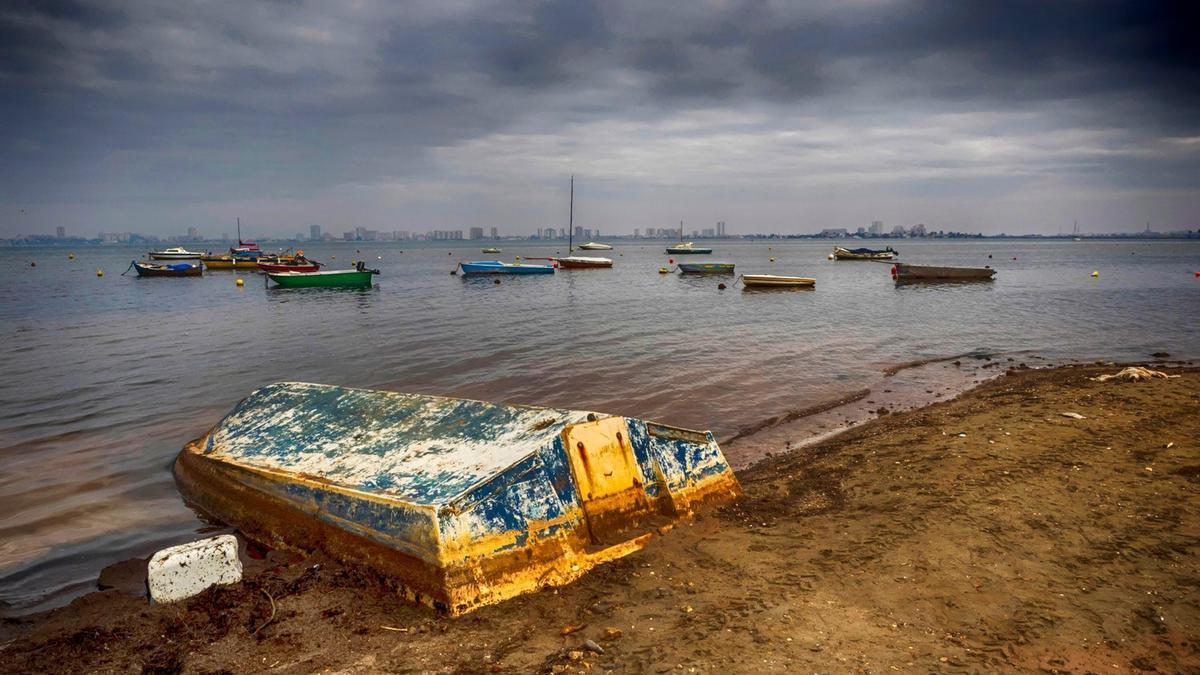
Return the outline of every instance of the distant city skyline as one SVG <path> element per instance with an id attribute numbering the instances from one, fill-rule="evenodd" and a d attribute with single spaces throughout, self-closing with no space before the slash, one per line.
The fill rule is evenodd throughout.
<path id="1" fill-rule="evenodd" d="M 1189 3 L 906 0 L 639 3 L 630 1 L 340 3 L 171 3 L 81 1 L 62 4 L 18 3 L 0 14 L 0 146 L 0 238 L 34 233 L 136 231 L 168 236 L 194 226 L 203 237 L 231 231 L 238 216 L 248 236 L 294 236 L 316 223 L 335 235 L 356 227 L 387 231 L 497 229 L 502 237 L 567 226 L 569 175 L 576 174 L 575 223 L 615 235 L 685 221 L 690 232 L 728 223 L 728 233 L 802 233 L 883 223 L 991 233 L 1057 233 L 1077 223 L 1088 233 L 1127 231 L 1149 221 L 1158 230 L 1195 229 L 1200 219 L 1200 52 L 1192 34 L 1198 11 Z"/>

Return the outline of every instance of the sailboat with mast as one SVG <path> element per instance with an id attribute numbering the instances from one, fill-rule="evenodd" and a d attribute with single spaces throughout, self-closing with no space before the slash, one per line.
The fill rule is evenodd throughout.
<path id="1" fill-rule="evenodd" d="M 609 268 L 613 267 L 613 262 L 610 258 L 598 257 L 578 256 L 574 255 L 573 234 L 574 229 L 573 222 L 573 194 L 574 178 L 572 174 L 571 179 L 570 197 L 569 234 L 569 241 L 568 252 L 572 254 L 567 257 L 562 257 L 555 259 L 559 267 L 565 269 L 586 269 Z"/>
<path id="2" fill-rule="evenodd" d="M 711 254 L 713 249 L 706 247 L 698 247 L 692 242 L 684 242 L 683 237 L 684 229 L 683 222 L 681 219 L 679 228 L 680 240 L 678 244 L 670 246 L 666 248 L 666 253 L 671 254 Z"/>

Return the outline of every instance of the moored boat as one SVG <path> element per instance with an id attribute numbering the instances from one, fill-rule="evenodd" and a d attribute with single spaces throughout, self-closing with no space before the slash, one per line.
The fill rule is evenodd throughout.
<path id="1" fill-rule="evenodd" d="M 835 247 L 833 255 L 836 260 L 889 260 L 894 258 L 898 254 L 890 246 L 881 250 L 865 248 L 848 249 L 843 247 Z"/>
<path id="2" fill-rule="evenodd" d="M 706 262 L 704 263 L 680 263 L 677 267 L 682 274 L 732 274 L 736 264 L 727 262 Z"/>
<path id="3" fill-rule="evenodd" d="M 613 246 L 596 242 L 588 242 L 577 247 L 582 250 L 613 250 Z"/>
<path id="4" fill-rule="evenodd" d="M 697 246 L 692 242 L 682 242 L 679 244 L 673 245 L 666 248 L 666 253 L 682 255 L 691 254 L 711 254 L 713 249 L 707 247 Z"/>
<path id="5" fill-rule="evenodd" d="M 552 265 L 541 265 L 510 263 L 495 260 L 491 261 L 476 261 L 458 263 L 464 275 L 508 274 L 513 275 L 546 274 L 553 274 L 555 269 Z"/>
<path id="6" fill-rule="evenodd" d="M 774 287 L 778 288 L 787 287 L 811 287 L 815 285 L 815 279 L 803 277 L 766 274 L 742 274 L 741 279 L 746 288 L 763 288 Z"/>
<path id="7" fill-rule="evenodd" d="M 294 256 L 269 259 L 260 257 L 256 264 L 257 268 L 265 272 L 317 272 L 324 264 L 304 257 L 303 252 L 298 252 Z"/>
<path id="8" fill-rule="evenodd" d="M 137 261 L 132 261 L 131 265 L 140 277 L 177 277 L 202 276 L 202 266 L 197 263 L 160 264 Z"/>
<path id="9" fill-rule="evenodd" d="M 379 274 L 379 270 L 369 269 L 360 262 L 356 268 L 347 270 L 338 270 L 307 272 L 268 272 L 266 276 L 281 288 L 348 287 L 370 287 L 373 282 L 373 277 Z"/>
<path id="10" fill-rule="evenodd" d="M 152 251 L 148 253 L 150 258 L 156 260 L 196 260 L 207 254 L 203 252 L 193 252 L 181 247 L 174 247 L 159 251 Z"/>
<path id="11" fill-rule="evenodd" d="M 993 279 L 996 270 L 989 267 L 978 268 L 916 265 L 905 263 L 895 263 L 891 269 L 892 277 L 897 283 L 927 281 L 988 281 Z"/>
<path id="12" fill-rule="evenodd" d="M 324 552 L 337 559 L 367 567 L 397 583 L 402 594 L 456 615 L 545 587 L 567 584 L 596 566 L 641 550 L 664 519 L 682 519 L 703 507 L 724 504 L 740 495 L 739 484 L 711 432 L 683 429 L 632 418 L 584 411 L 524 406 L 294 382 L 271 384 L 250 394 L 208 432 L 185 446 L 174 463 L 174 478 L 187 501 L 266 545 Z"/>
<path id="13" fill-rule="evenodd" d="M 204 266 L 210 269 L 258 269 L 259 257 L 232 256 L 234 255 L 204 255 L 200 259 Z"/>
<path id="14" fill-rule="evenodd" d="M 494 247 L 490 247 L 482 249 L 482 253 L 489 253 L 493 254 L 502 252 L 502 249 Z"/>
<path id="15" fill-rule="evenodd" d="M 566 269 L 582 269 L 611 268 L 614 262 L 610 259 L 601 257 L 574 256 L 558 258 L 555 259 L 560 267 Z"/>

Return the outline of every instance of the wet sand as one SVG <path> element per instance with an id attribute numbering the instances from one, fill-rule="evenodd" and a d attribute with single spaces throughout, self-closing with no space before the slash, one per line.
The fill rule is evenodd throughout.
<path id="1" fill-rule="evenodd" d="M 323 559 L 247 550 L 247 580 L 174 605 L 153 606 L 140 596 L 140 564 L 106 571 L 111 589 L 81 597 L 65 608 L 0 623 L 0 667 L 4 672 L 86 670 L 310 672 L 314 670 L 492 672 L 569 671 L 953 671 L 1014 670 L 1058 672 L 1197 671 L 1200 665 L 1200 370 L 1166 369 L 1183 377 L 1145 382 L 1094 382 L 1087 378 L 1117 367 L 1012 371 L 950 401 L 888 416 L 785 454 L 790 422 L 739 440 L 774 456 L 739 473 L 747 496 L 742 501 L 667 530 L 643 551 L 599 569 L 566 588 L 549 589 L 452 620 L 401 601 L 383 581 Z"/>

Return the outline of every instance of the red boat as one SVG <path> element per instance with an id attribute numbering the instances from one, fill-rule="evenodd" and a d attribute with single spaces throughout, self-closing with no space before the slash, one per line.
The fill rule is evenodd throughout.
<path id="1" fill-rule="evenodd" d="M 298 258 L 294 260 L 286 262 L 275 261 L 267 262 L 260 261 L 256 264 L 261 271 L 270 273 L 293 272 L 318 272 L 323 264 L 302 258 Z"/>

